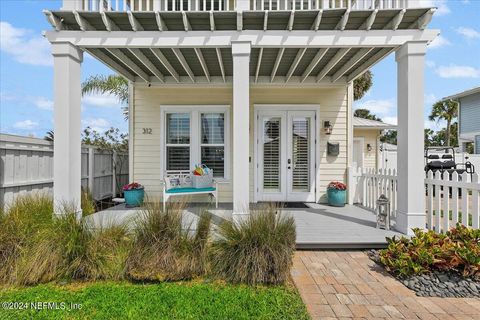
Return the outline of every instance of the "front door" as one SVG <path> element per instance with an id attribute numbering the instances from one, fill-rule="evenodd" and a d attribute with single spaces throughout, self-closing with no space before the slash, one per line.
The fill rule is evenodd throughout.
<path id="1" fill-rule="evenodd" d="M 258 112 L 257 123 L 257 198 L 261 201 L 284 201 L 288 202 L 301 201 L 315 201 L 315 111 L 262 111 Z"/>

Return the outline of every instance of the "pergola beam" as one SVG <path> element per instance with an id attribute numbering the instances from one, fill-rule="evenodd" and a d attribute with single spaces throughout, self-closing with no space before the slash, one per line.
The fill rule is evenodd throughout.
<path id="1" fill-rule="evenodd" d="M 339 30 L 344 31 L 346 26 L 347 25 L 350 12 L 350 9 L 347 9 L 341 19 L 336 26 L 335 30 L 336 29 Z"/>
<path id="2" fill-rule="evenodd" d="M 129 21 L 131 25 L 133 31 L 135 32 L 140 31 L 144 31 L 144 29 L 143 27 L 138 21 L 134 15 L 133 12 L 129 11 L 127 13 Z"/>
<path id="3" fill-rule="evenodd" d="M 335 82 L 346 74 L 349 70 L 366 56 L 374 49 L 372 48 L 367 48 L 363 49 L 360 49 L 348 62 L 343 65 L 343 67 L 338 70 L 332 77 L 332 82 Z"/>
<path id="4" fill-rule="evenodd" d="M 77 11 L 73 11 L 74 16 L 76 21 L 80 28 L 83 32 L 88 31 L 92 31 L 97 30 Z"/>
<path id="5" fill-rule="evenodd" d="M 176 71 L 160 50 L 161 49 L 154 48 L 149 49 L 152 51 L 152 52 L 160 62 L 176 81 L 176 82 L 180 82 L 180 78 L 177 72 Z"/>
<path id="6" fill-rule="evenodd" d="M 100 13 L 102 18 L 102 20 L 108 32 L 109 31 L 119 31 L 120 29 L 107 14 L 107 12 L 104 12 L 104 11 Z"/>
<path id="7" fill-rule="evenodd" d="M 155 11 L 155 15 L 157 26 L 160 32 L 161 31 L 168 31 L 168 28 L 165 23 L 162 17 L 161 16 L 160 12 L 157 11 L 156 13 Z"/>
<path id="8" fill-rule="evenodd" d="M 280 64 L 282 58 L 285 50 L 285 48 L 280 48 L 277 55 L 276 60 L 274 64 L 274 66 L 272 70 L 271 77 L 271 82 L 273 82 L 276 75 L 276 73 Z"/>
<path id="9" fill-rule="evenodd" d="M 299 49 L 295 58 L 287 73 L 286 77 L 286 81 L 287 83 L 295 71 L 298 65 L 301 60 L 307 49 L 308 48 L 302 48 L 300 49 Z"/>
<path id="10" fill-rule="evenodd" d="M 436 8 L 431 8 L 421 17 L 416 21 L 409 26 L 409 29 L 417 28 L 423 31 L 430 22 L 436 10 Z"/>
<path id="11" fill-rule="evenodd" d="M 215 26 L 215 22 L 214 18 L 213 11 L 210 11 L 209 13 L 210 23 L 210 27 L 211 31 L 215 31 L 216 27 Z"/>
<path id="12" fill-rule="evenodd" d="M 223 59 L 221 53 L 221 49 L 219 48 L 215 48 L 219 65 L 222 77 L 224 82 L 226 82 L 225 72 L 224 68 Z"/>
<path id="13" fill-rule="evenodd" d="M 189 30 L 192 30 L 190 23 L 188 19 L 188 17 L 185 11 L 182 11 L 182 17 L 184 28 L 184 29 L 187 33 Z"/>
<path id="14" fill-rule="evenodd" d="M 295 12 L 293 9 L 290 13 L 290 15 L 287 28 L 288 31 L 292 31 L 293 29 L 294 22 Z"/>
<path id="15" fill-rule="evenodd" d="M 384 29 L 386 29 L 397 30 L 403 18 L 406 11 L 406 9 L 401 9 L 395 16 L 385 27 Z"/>
<path id="16" fill-rule="evenodd" d="M 201 66 L 208 81 L 210 81 L 210 74 L 206 63 L 203 55 L 201 51 L 202 50 L 198 48 L 194 48 L 194 50 L 196 54 L 198 59 L 199 59 Z"/>
<path id="17" fill-rule="evenodd" d="M 129 71 L 128 71 L 114 60 L 109 57 L 109 56 L 97 49 L 85 49 L 85 51 L 89 53 L 92 56 L 101 61 L 108 66 L 113 70 L 121 75 L 127 79 L 131 81 L 135 81 L 135 75 L 134 75 Z"/>
<path id="18" fill-rule="evenodd" d="M 322 18 L 323 13 L 323 9 L 322 9 L 320 10 L 319 10 L 316 17 L 311 29 L 315 31 L 318 31 Z"/>
<path id="19" fill-rule="evenodd" d="M 241 11 L 237 11 L 237 31 L 242 31 L 243 27 L 243 12 Z"/>
<path id="20" fill-rule="evenodd" d="M 319 49 L 317 53 L 303 73 L 301 82 L 303 82 L 308 78 L 311 73 L 321 60 L 327 52 L 330 49 L 326 48 L 324 49 Z"/>
<path id="21" fill-rule="evenodd" d="M 59 31 L 64 29 L 64 26 L 62 20 L 55 15 L 50 11 L 49 10 L 45 10 L 43 11 L 46 16 L 49 23 L 54 27 L 56 31 Z"/>
<path id="22" fill-rule="evenodd" d="M 164 76 L 147 57 L 142 53 L 140 49 L 129 49 L 130 52 L 146 67 L 153 73 L 158 80 L 162 82 L 164 81 Z"/>
<path id="23" fill-rule="evenodd" d="M 266 31 L 268 30 L 268 12 L 270 11 L 266 11 L 265 10 L 264 15 L 263 30 Z"/>
<path id="24" fill-rule="evenodd" d="M 351 49 L 347 48 L 343 48 L 338 50 L 338 51 L 327 64 L 319 73 L 317 76 L 316 80 L 317 82 L 322 80 L 331 70 L 349 51 Z"/>
<path id="25" fill-rule="evenodd" d="M 183 68 L 187 73 L 193 83 L 195 83 L 195 78 L 194 74 L 188 64 L 185 58 L 181 52 L 180 49 L 176 48 L 172 48 L 172 50 L 175 55 L 179 61 Z"/>
<path id="26" fill-rule="evenodd" d="M 131 31 L 119 32 L 97 31 L 93 32 L 71 31 L 46 31 L 46 36 L 50 42 L 69 42 L 76 46 L 84 48 L 92 47 L 97 48 L 152 48 L 190 48 L 194 47 L 211 48 L 219 47 L 226 48 L 231 46 L 232 41 L 246 41 L 251 43 L 252 47 L 277 48 L 281 47 L 298 49 L 302 47 L 321 48 L 341 47 L 345 48 L 386 47 L 398 47 L 407 42 L 431 41 L 439 34 L 438 30 L 425 29 L 427 30 L 372 30 L 368 31 L 362 30 L 321 30 L 317 31 L 309 30 L 293 30 L 287 33 L 281 30 L 264 31 L 260 30 L 246 30 L 242 32 L 232 31 L 170 31 L 161 34 L 157 31 L 149 31 L 135 32 Z"/>
<path id="27" fill-rule="evenodd" d="M 111 48 L 109 49 L 105 49 L 113 55 L 125 65 L 129 68 L 147 83 L 150 82 L 149 75 L 144 72 L 140 67 L 124 54 L 120 49 L 115 49 Z"/>
<path id="28" fill-rule="evenodd" d="M 375 21 L 376 16 L 378 12 L 378 9 L 374 9 L 369 16 L 365 21 L 360 27 L 360 29 L 364 29 L 368 31 L 371 30 L 372 27 Z"/>
<path id="29" fill-rule="evenodd" d="M 359 76 L 368 70 L 374 65 L 396 49 L 397 48 L 385 48 L 383 49 L 382 49 L 357 68 L 352 72 L 349 75 L 347 81 L 349 82 L 354 80 Z"/>
<path id="30" fill-rule="evenodd" d="M 258 79 L 259 75 L 259 71 L 261 66 L 261 63 L 263 55 L 263 48 L 260 48 L 257 64 L 255 74 L 254 82 L 256 83 Z"/>

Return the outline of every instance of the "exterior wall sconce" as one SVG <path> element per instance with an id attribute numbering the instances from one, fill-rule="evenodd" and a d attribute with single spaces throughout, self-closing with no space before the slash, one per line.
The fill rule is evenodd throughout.
<path id="1" fill-rule="evenodd" d="M 330 122 L 331 121 L 324 121 L 324 130 L 325 134 L 330 135 L 332 132 L 333 128 Z"/>
<path id="2" fill-rule="evenodd" d="M 370 152 L 372 151 L 372 145 L 371 144 L 367 144 L 367 151 Z"/>

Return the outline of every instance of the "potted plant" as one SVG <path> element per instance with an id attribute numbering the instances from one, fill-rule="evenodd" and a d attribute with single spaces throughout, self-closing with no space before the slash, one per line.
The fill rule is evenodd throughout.
<path id="1" fill-rule="evenodd" d="M 126 185 L 121 189 L 123 189 L 126 206 L 135 207 L 139 206 L 143 204 L 144 196 L 144 188 L 140 183 L 134 182 Z"/>
<path id="2" fill-rule="evenodd" d="M 344 183 L 336 181 L 334 181 L 329 183 L 327 187 L 327 193 L 328 201 L 329 205 L 334 206 L 341 207 L 345 206 L 346 200 L 346 191 L 347 187 Z"/>

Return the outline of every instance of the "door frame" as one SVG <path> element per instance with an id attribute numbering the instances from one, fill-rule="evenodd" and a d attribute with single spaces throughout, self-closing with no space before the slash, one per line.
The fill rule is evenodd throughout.
<path id="1" fill-rule="evenodd" d="M 259 111 L 314 111 L 316 120 L 315 123 L 315 140 L 314 142 L 315 146 L 314 150 L 315 162 L 314 171 L 313 173 L 315 178 L 314 180 L 315 184 L 314 189 L 314 202 L 317 202 L 319 198 L 319 188 L 317 188 L 318 181 L 318 177 L 320 153 L 319 145 L 320 133 L 320 126 L 321 122 L 320 115 L 320 104 L 254 104 L 254 117 L 253 122 L 254 126 L 253 128 L 254 132 L 253 149 L 253 160 L 252 164 L 254 173 L 253 177 L 254 181 L 253 202 L 256 203 L 259 201 L 258 168 L 259 165 L 258 160 L 258 127 Z"/>
<path id="2" fill-rule="evenodd" d="M 354 155 L 353 149 L 355 144 L 355 141 L 359 141 L 360 143 L 361 150 L 361 154 L 362 160 L 361 158 L 362 163 L 361 166 L 359 166 L 357 163 L 357 167 L 363 167 L 364 166 L 365 158 L 365 138 L 363 137 L 354 137 L 353 140 L 352 151 Z M 352 164 L 353 162 L 353 156 L 352 158 Z"/>

